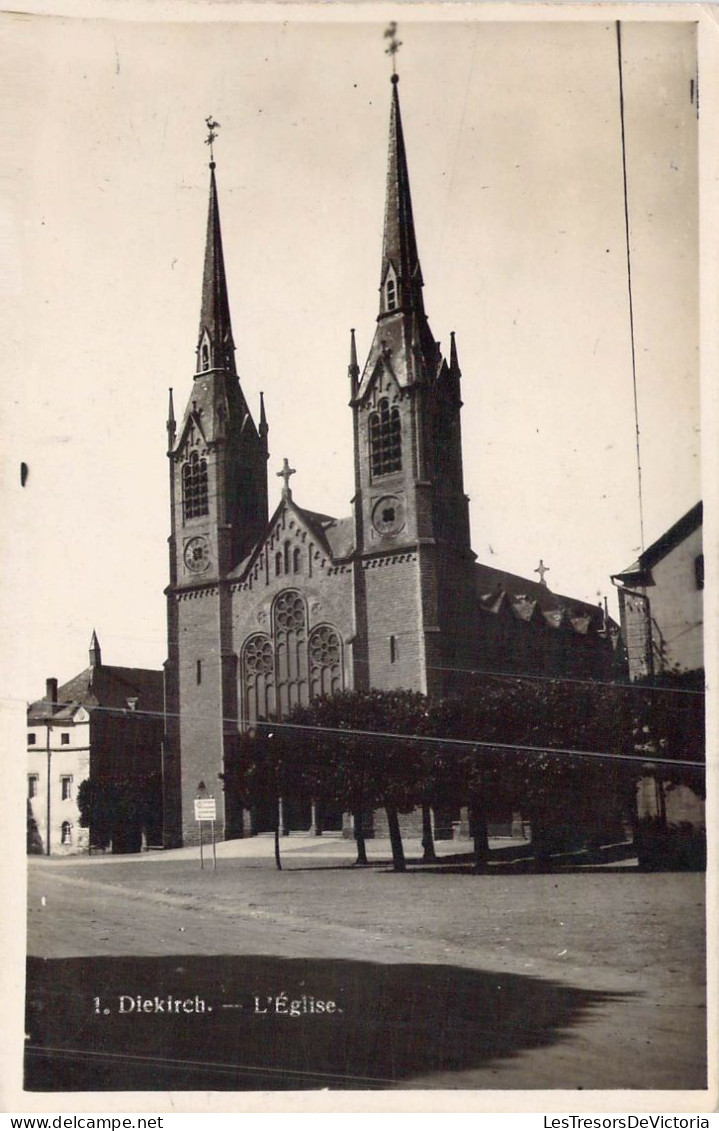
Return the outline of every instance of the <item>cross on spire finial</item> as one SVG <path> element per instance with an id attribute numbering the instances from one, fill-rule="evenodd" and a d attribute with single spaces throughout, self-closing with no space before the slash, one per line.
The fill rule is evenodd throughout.
<path id="1" fill-rule="evenodd" d="M 550 568 L 545 566 L 542 559 L 540 559 L 539 566 L 533 571 L 540 575 L 540 583 L 546 587 L 547 583 L 545 580 L 545 576 L 546 572 L 549 572 Z"/>
<path id="2" fill-rule="evenodd" d="M 205 144 L 210 145 L 210 167 L 215 168 L 214 158 L 213 145 L 214 141 L 217 137 L 217 131 L 220 127 L 220 123 L 216 122 L 210 114 L 205 120 L 208 130 L 208 135 L 205 140 Z"/>
<path id="3" fill-rule="evenodd" d="M 292 475 L 296 473 L 296 469 L 291 468 L 286 457 L 285 456 L 282 469 L 276 473 L 278 477 L 282 478 L 284 482 L 283 491 L 283 496 L 290 498 L 291 496 L 291 491 L 289 485 L 289 480 Z"/>
<path id="4" fill-rule="evenodd" d="M 403 43 L 396 38 L 397 26 L 396 22 L 392 21 L 384 32 L 384 37 L 390 41 L 384 53 L 390 55 L 392 62 L 393 80 L 396 81 L 396 54 Z"/>

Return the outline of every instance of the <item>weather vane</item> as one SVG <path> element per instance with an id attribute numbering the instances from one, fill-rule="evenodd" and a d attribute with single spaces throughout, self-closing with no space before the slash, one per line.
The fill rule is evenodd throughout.
<path id="1" fill-rule="evenodd" d="M 208 135 L 204 143 L 210 146 L 210 152 L 211 162 L 214 163 L 213 143 L 217 136 L 217 131 L 220 127 L 220 123 L 216 122 L 211 115 L 205 119 L 208 130 Z"/>
<path id="2" fill-rule="evenodd" d="M 384 32 L 384 37 L 390 40 L 389 44 L 384 52 L 392 57 L 393 75 L 396 74 L 396 64 L 395 57 L 399 49 L 403 43 L 396 38 L 397 24 L 393 20 Z"/>

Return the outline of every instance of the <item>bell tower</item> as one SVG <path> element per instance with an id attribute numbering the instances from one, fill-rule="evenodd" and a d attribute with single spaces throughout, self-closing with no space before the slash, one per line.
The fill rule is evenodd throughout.
<path id="1" fill-rule="evenodd" d="M 196 837 L 193 800 L 201 786 L 218 801 L 218 835 L 223 836 L 222 789 L 217 775 L 223 772 L 225 730 L 237 716 L 235 658 L 232 648 L 230 576 L 263 534 L 268 518 L 267 490 L 268 428 L 262 397 L 257 427 L 249 410 L 237 373 L 223 250 L 214 159 L 211 151 L 209 204 L 199 328 L 192 388 L 181 423 L 176 422 L 171 390 L 167 427 L 171 511 L 170 584 L 166 592 L 168 607 L 168 661 L 166 667 L 167 738 L 165 755 L 166 803 L 174 843 L 191 843 Z M 210 146 L 215 139 L 217 124 L 208 119 Z"/>
<path id="2" fill-rule="evenodd" d="M 358 369 L 353 331 L 349 371 L 355 442 L 355 538 L 362 569 L 355 583 L 357 608 L 364 611 L 367 648 L 368 686 L 386 687 L 403 686 L 441 695 L 454 685 L 448 669 L 470 665 L 475 605 L 467 497 L 464 493 L 460 417 L 460 371 L 453 333 L 447 362 L 433 336 L 424 308 L 422 273 L 418 253 L 398 89 L 399 76 L 393 72 L 385 212 L 377 323 L 364 370 Z"/>

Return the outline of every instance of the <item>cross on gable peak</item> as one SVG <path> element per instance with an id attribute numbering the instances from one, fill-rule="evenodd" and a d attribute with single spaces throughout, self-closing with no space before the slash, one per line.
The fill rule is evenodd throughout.
<path id="1" fill-rule="evenodd" d="M 289 481 L 291 476 L 296 473 L 296 469 L 291 468 L 288 459 L 284 457 L 282 469 L 276 473 L 278 477 L 283 478 L 283 485 L 282 494 L 284 498 L 291 498 L 291 491 L 289 485 Z"/>

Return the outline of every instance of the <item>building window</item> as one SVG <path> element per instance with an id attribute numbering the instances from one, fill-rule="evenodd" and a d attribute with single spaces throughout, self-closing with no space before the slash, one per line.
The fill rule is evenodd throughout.
<path id="1" fill-rule="evenodd" d="M 695 578 L 696 588 L 701 591 L 704 587 L 704 555 L 700 554 L 695 558 L 694 563 Z"/>
<path id="2" fill-rule="evenodd" d="M 293 551 L 293 572 L 297 574 L 300 570 L 301 552 L 299 547 L 296 547 Z"/>
<path id="3" fill-rule="evenodd" d="M 67 845 L 72 844 L 72 824 L 68 821 L 63 821 L 61 828 L 61 845 Z"/>
<path id="4" fill-rule="evenodd" d="M 383 398 L 379 403 L 377 411 L 371 414 L 369 421 L 371 466 L 373 476 L 384 475 L 401 469 L 401 426 L 399 410 L 396 405 L 391 408 L 387 399 Z"/>
<path id="5" fill-rule="evenodd" d="M 207 371 L 209 368 L 209 349 L 207 344 L 203 343 L 201 351 L 202 359 L 202 367 L 203 371 Z"/>
<path id="6" fill-rule="evenodd" d="M 243 650 L 242 663 L 245 716 L 250 723 L 254 723 L 259 719 L 271 717 L 275 711 L 274 671 L 275 663 L 273 646 L 269 637 L 264 634 L 255 634 L 248 639 Z"/>
<path id="7" fill-rule="evenodd" d="M 285 717 L 298 704 L 308 702 L 307 618 L 304 598 L 296 590 L 284 590 L 275 600 L 273 607 L 274 647 L 275 645 L 277 707 L 280 717 Z"/>
<path id="8" fill-rule="evenodd" d="M 281 551 L 278 551 L 275 555 L 275 576 L 281 576 L 282 572 L 283 555 Z"/>
<path id="9" fill-rule="evenodd" d="M 194 450 L 183 467 L 182 476 L 183 507 L 185 520 L 208 514 L 208 489 L 207 462 Z"/>
<path id="10" fill-rule="evenodd" d="M 61 735 L 61 745 L 70 745 L 70 734 L 64 731 Z"/>
<path id="11" fill-rule="evenodd" d="M 390 311 L 396 309 L 397 305 L 397 293 L 396 284 L 394 279 L 389 279 L 386 286 L 387 308 Z"/>
<path id="12" fill-rule="evenodd" d="M 389 643 L 390 663 L 395 664 L 397 657 L 397 643 L 395 634 L 389 637 Z"/>
<path id="13" fill-rule="evenodd" d="M 339 635 L 331 625 L 323 625 L 314 630 L 309 639 L 310 681 L 310 693 L 312 697 L 320 695 L 330 695 L 341 690 L 343 686 L 341 641 Z"/>
<path id="14" fill-rule="evenodd" d="M 73 779 L 71 775 L 63 775 L 61 778 L 61 800 L 70 800 L 72 797 L 72 785 Z"/>
<path id="15" fill-rule="evenodd" d="M 196 681 L 197 685 L 200 685 L 202 681 L 202 662 L 200 658 L 196 662 Z"/>
<path id="16" fill-rule="evenodd" d="M 35 774 L 30 774 L 28 777 L 28 798 L 33 798 L 37 796 L 39 783 L 39 776 Z"/>
<path id="17" fill-rule="evenodd" d="M 37 737 L 35 733 L 29 733 L 28 736 L 28 745 L 35 745 Z"/>

